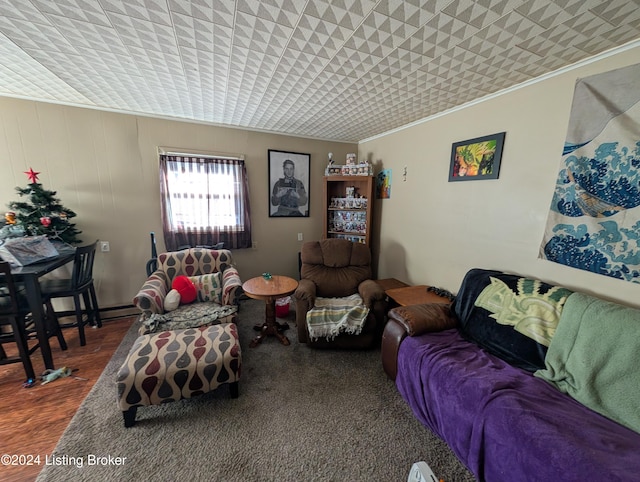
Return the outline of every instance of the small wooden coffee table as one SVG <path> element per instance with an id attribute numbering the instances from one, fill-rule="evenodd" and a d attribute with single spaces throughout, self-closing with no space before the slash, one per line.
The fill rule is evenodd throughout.
<path id="1" fill-rule="evenodd" d="M 265 317 L 265 321 L 259 329 L 260 333 L 251 341 L 249 346 L 253 348 L 259 345 L 266 336 L 275 336 L 283 345 L 287 346 L 291 344 L 286 336 L 281 332 L 284 327 L 280 327 L 276 320 L 276 313 L 275 304 L 277 299 L 290 295 L 296 290 L 298 283 L 295 279 L 289 277 L 277 275 L 272 275 L 271 279 L 266 279 L 262 276 L 253 278 L 243 283 L 242 287 L 246 295 L 255 299 L 264 300 L 266 304 Z"/>

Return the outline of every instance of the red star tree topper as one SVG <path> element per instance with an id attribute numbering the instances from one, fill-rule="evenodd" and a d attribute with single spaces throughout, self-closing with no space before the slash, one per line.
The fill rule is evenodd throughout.
<path id="1" fill-rule="evenodd" d="M 27 176 L 31 182 L 32 183 L 34 184 L 38 182 L 38 174 L 39 176 L 40 172 L 35 172 L 31 167 L 28 171 L 23 172 L 28 175 Z"/>

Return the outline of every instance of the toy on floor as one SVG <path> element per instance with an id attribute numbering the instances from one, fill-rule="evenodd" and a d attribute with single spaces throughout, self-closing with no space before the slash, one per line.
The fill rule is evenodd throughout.
<path id="1" fill-rule="evenodd" d="M 71 375 L 72 371 L 69 367 L 63 367 L 62 368 L 55 370 L 48 369 L 43 372 L 41 376 L 41 384 L 43 385 L 51 382 L 59 378 L 67 377 Z"/>
<path id="2" fill-rule="evenodd" d="M 35 379 L 31 378 L 29 378 L 22 384 L 23 388 L 31 388 L 35 385 L 36 381 Z"/>

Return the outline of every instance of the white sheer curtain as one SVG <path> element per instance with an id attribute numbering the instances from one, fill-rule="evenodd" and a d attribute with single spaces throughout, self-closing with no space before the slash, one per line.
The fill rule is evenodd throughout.
<path id="1" fill-rule="evenodd" d="M 170 155 L 160 154 L 160 179 L 162 203 L 163 230 L 167 249 L 175 249 L 181 246 L 214 245 L 223 241 L 226 248 L 247 248 L 251 246 L 250 214 L 247 176 L 244 161 L 237 159 L 211 158 L 207 157 Z"/>

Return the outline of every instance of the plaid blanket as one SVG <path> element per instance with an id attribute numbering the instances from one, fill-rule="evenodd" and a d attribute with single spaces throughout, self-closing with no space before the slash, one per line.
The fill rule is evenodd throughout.
<path id="1" fill-rule="evenodd" d="M 364 304 L 362 299 L 357 293 L 348 297 L 340 298 L 324 298 L 320 297 L 316 298 L 314 308 L 307 312 L 306 320 L 309 334 L 311 340 L 316 340 L 321 338 L 332 339 L 340 333 L 359 334 L 363 327 L 368 314 L 370 310 Z"/>

